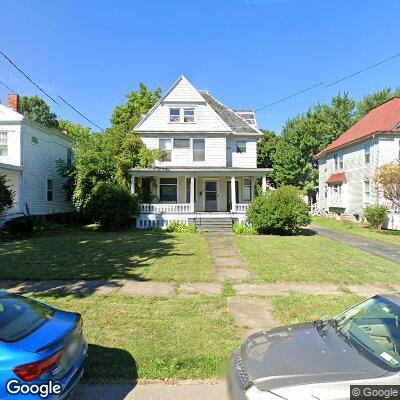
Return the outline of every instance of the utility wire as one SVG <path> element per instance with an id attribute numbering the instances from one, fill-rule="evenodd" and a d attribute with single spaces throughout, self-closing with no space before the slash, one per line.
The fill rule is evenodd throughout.
<path id="1" fill-rule="evenodd" d="M 45 95 L 52 100 L 55 104 L 59 105 L 59 103 L 51 96 L 46 92 L 37 84 L 23 71 L 5 54 L 1 51 L 0 50 L 0 54 L 4 56 L 18 71 L 22 74 L 36 87 Z"/>
<path id="2" fill-rule="evenodd" d="M 289 99 L 305 92 L 311 90 L 324 84 L 326 82 L 321 82 L 319 83 L 292 94 L 288 96 L 281 99 L 275 101 L 267 105 L 255 110 L 255 112 L 259 111 L 272 106 L 279 103 Z"/>
<path id="3" fill-rule="evenodd" d="M 399 53 L 376 63 L 360 70 L 356 72 L 342 78 L 341 79 L 327 85 L 327 87 L 330 87 L 334 85 L 350 78 L 363 72 L 373 68 L 384 63 L 393 59 L 400 56 L 400 53 Z"/>
<path id="4" fill-rule="evenodd" d="M 99 126 L 89 119 L 87 117 L 74 107 L 67 101 L 59 95 L 58 98 L 59 98 L 68 106 L 76 112 L 83 118 L 90 123 L 101 130 L 105 130 Z"/>
<path id="5" fill-rule="evenodd" d="M 19 94 L 17 93 L 3 82 L 0 80 L 0 84 L 6 88 L 13 93 L 17 95 Z"/>

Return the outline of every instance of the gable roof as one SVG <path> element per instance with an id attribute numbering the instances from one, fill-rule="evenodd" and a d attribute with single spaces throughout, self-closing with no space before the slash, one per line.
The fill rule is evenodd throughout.
<path id="1" fill-rule="evenodd" d="M 317 158 L 352 143 L 377 133 L 382 132 L 389 133 L 387 132 L 400 133 L 400 97 L 395 97 L 373 109 L 339 137 L 322 151 L 316 155 Z"/>
<path id="2" fill-rule="evenodd" d="M 183 103 L 197 103 L 208 104 L 219 119 L 227 131 L 229 130 L 234 134 L 238 134 L 261 136 L 262 132 L 248 122 L 242 117 L 217 100 L 207 92 L 198 90 L 189 82 L 185 76 L 181 75 L 152 108 L 142 118 L 133 130 L 139 129 L 143 124 L 157 108 L 162 102 Z M 173 91 L 179 85 L 184 85 L 187 93 L 190 93 L 190 97 L 182 98 L 175 97 Z M 253 112 L 250 110 L 245 110 L 248 112 Z"/>

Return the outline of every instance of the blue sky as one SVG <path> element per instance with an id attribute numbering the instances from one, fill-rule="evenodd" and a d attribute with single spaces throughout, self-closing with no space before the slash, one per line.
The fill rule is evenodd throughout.
<path id="1" fill-rule="evenodd" d="M 323 81 L 331 82 L 357 70 L 400 52 L 398 21 L 400 13 L 400 0 L 269 0 L 135 1 L 120 0 L 108 1 L 78 1 L 22 0 L 17 2 L 3 2 L 1 16 L 2 23 L 0 48 L 46 90 L 53 95 L 61 95 L 101 126 L 108 127 L 113 107 L 124 102 L 124 94 L 136 88 L 141 81 L 151 88 L 161 87 L 164 92 L 182 73 L 199 89 L 207 89 L 221 101 L 232 108 L 251 108 L 256 109 L 304 88 Z M 385 86 L 399 86 L 400 57 L 332 87 L 321 86 L 316 89 L 257 113 L 258 126 L 279 131 L 285 121 L 318 102 L 327 101 L 340 91 L 348 91 L 356 98 Z M 27 95 L 40 93 L 4 59 L 0 59 L 0 78 L 18 93 Z M 52 104 L 53 111 L 61 117 L 85 124 L 82 119 L 66 107 Z M 0 86 L 0 100 L 5 101 L 7 90 Z"/>

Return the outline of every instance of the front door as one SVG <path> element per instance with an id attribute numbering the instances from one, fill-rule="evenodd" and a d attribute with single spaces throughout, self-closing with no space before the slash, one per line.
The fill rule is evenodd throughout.
<path id="1" fill-rule="evenodd" d="M 218 211 L 218 207 L 217 196 L 218 198 L 217 181 L 215 180 L 208 180 L 206 181 L 205 182 L 205 211 L 212 212 Z"/>

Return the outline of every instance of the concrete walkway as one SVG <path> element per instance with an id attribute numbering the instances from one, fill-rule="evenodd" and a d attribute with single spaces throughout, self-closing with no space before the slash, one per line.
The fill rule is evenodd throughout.
<path id="1" fill-rule="evenodd" d="M 181 381 L 175 384 L 170 384 L 162 382 L 146 383 L 135 386 L 131 384 L 80 384 L 73 396 L 71 400 L 167 400 L 226 400 L 228 399 L 225 381 L 212 382 L 206 381 Z"/>
<path id="2" fill-rule="evenodd" d="M 316 225 L 310 225 L 308 228 L 317 233 L 330 239 L 356 248 L 367 252 L 374 255 L 396 263 L 400 264 L 400 247 L 393 246 L 377 241 L 369 239 L 364 237 L 341 232 L 336 231 L 323 227 Z"/>

